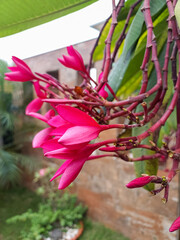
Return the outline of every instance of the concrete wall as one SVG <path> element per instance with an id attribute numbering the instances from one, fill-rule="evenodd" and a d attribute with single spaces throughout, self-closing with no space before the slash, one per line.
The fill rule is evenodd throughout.
<path id="1" fill-rule="evenodd" d="M 126 188 L 125 184 L 135 178 L 133 164 L 124 162 L 120 159 L 105 158 L 87 162 L 73 185 L 72 191 L 76 192 L 81 200 L 85 202 L 89 207 L 89 214 L 93 219 L 97 220 L 114 229 L 121 232 L 132 240 L 176 240 L 176 233 L 169 233 L 168 230 L 173 220 L 176 218 L 177 214 L 178 197 L 177 190 L 178 186 L 176 177 L 174 180 L 170 189 L 170 197 L 168 202 L 165 206 L 161 200 L 163 193 L 153 197 L 152 195 L 143 189 L 137 189 L 131 190 Z M 57 70 L 59 71 L 60 81 L 75 86 L 77 81 L 77 73 L 73 70 L 67 69 L 58 62 L 57 58 L 62 57 L 62 54 L 67 54 L 66 49 L 60 49 L 55 51 L 30 58 L 25 60 L 32 70 L 42 73 Z M 93 40 L 76 45 L 75 47 L 83 56 L 85 63 L 88 63 L 89 56 L 94 40 Z M 116 136 L 117 132 L 114 130 L 105 134 L 101 134 L 101 139 L 105 139 L 111 137 Z M 94 66 L 98 68 L 98 73 L 100 73 L 101 62 L 99 62 Z M 160 170 L 159 177 L 167 174 Z M 62 161 L 57 161 L 58 165 L 61 165 Z"/>

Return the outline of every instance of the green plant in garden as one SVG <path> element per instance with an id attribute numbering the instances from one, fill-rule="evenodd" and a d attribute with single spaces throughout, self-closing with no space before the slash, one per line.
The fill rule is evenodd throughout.
<path id="1" fill-rule="evenodd" d="M 33 158 L 26 156 L 21 154 L 22 136 L 28 131 L 28 127 L 25 132 L 22 127 L 18 130 L 16 126 L 16 138 L 15 135 L 15 125 L 18 120 L 20 109 L 20 107 L 18 108 L 13 105 L 13 85 L 8 83 L 4 81 L 4 74 L 9 71 L 8 68 L 8 64 L 4 61 L 0 59 L 0 188 L 3 188 L 18 184 L 21 180 L 22 168 L 25 168 L 28 172 L 32 172 L 36 169 L 40 162 L 35 162 Z M 27 168 L 28 165 L 28 170 Z"/>
<path id="2" fill-rule="evenodd" d="M 26 212 L 20 215 L 15 216 L 7 220 L 7 223 L 16 223 L 18 220 L 23 222 L 29 220 L 31 224 L 28 232 L 21 232 L 22 239 L 33 239 L 37 240 L 42 238 L 42 236 L 48 236 L 48 232 L 56 228 L 60 228 L 65 230 L 66 226 L 72 227 L 79 223 L 82 219 L 87 209 L 87 208 L 80 203 L 77 202 L 77 196 L 73 195 L 67 193 L 61 194 L 56 193 L 56 196 L 54 195 L 48 199 L 43 199 L 45 201 L 39 204 L 38 211 L 34 212 L 30 209 Z"/>

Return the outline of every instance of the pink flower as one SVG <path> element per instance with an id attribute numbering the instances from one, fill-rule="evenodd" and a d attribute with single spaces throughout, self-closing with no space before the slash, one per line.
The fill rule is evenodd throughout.
<path id="1" fill-rule="evenodd" d="M 62 175 L 60 179 L 59 185 L 58 189 L 63 189 L 70 185 L 75 179 L 78 175 L 82 168 L 84 164 L 88 159 L 92 152 L 98 148 L 100 146 L 97 144 L 89 144 L 84 147 L 77 149 L 79 150 L 75 150 L 64 148 L 62 148 L 58 150 L 48 152 L 44 155 L 47 157 L 53 158 L 67 159 L 61 166 L 57 171 L 50 181 L 51 181 L 58 177 Z"/>
<path id="2" fill-rule="evenodd" d="M 33 144 L 33 148 L 41 147 L 41 145 L 45 143 L 45 141 L 54 139 L 56 142 L 56 147 L 58 143 L 62 146 L 73 149 L 78 149 L 88 144 L 92 140 L 98 137 L 99 133 L 109 127 L 105 125 L 100 125 L 92 118 L 84 112 L 76 108 L 69 106 L 64 105 L 60 105 L 56 108 L 59 115 L 53 116 L 53 114 L 45 115 L 44 116 L 36 112 L 41 108 L 41 99 L 34 99 L 28 106 L 26 110 L 26 114 L 30 115 L 48 123 L 50 127 L 45 129 L 41 131 L 34 137 Z M 48 117 L 50 119 L 47 121 Z"/>
<path id="3" fill-rule="evenodd" d="M 67 129 L 59 140 L 60 141 L 58 142 L 67 147 L 73 145 L 83 143 L 87 143 L 92 140 L 98 137 L 99 133 L 104 130 L 107 126 L 100 125 L 92 118 L 89 115 L 82 111 L 73 107 L 64 105 L 61 105 L 57 107 L 57 111 L 59 114 L 69 125 L 68 129 Z"/>
<path id="4" fill-rule="evenodd" d="M 23 82 L 33 80 L 35 77 L 31 70 L 26 63 L 22 60 L 14 56 L 13 55 L 12 59 L 16 65 L 17 66 L 11 67 L 8 68 L 12 71 L 5 74 L 6 77 L 4 78 L 9 81 L 18 81 Z"/>
<path id="5" fill-rule="evenodd" d="M 126 185 L 127 188 L 135 188 L 142 187 L 151 182 L 154 178 L 154 176 L 143 176 L 145 177 L 140 177 L 133 180 Z"/>
<path id="6" fill-rule="evenodd" d="M 170 232 L 176 231 L 176 230 L 180 229 L 180 217 L 178 217 L 172 224 L 170 228 L 169 229 Z"/>
<path id="7" fill-rule="evenodd" d="M 86 68 L 84 64 L 84 63 L 83 59 L 81 55 L 78 51 L 73 48 L 73 46 L 69 46 L 68 48 L 67 46 L 67 49 L 69 56 L 67 56 L 63 55 L 63 59 L 59 58 L 60 63 L 69 68 L 73 68 L 72 69 L 86 73 L 87 73 Z"/>

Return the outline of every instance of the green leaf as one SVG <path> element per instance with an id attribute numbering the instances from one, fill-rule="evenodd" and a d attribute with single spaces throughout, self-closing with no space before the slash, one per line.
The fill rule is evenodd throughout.
<path id="1" fill-rule="evenodd" d="M 129 81 L 129 86 L 132 86 L 132 82 L 133 84 L 133 92 L 139 84 L 140 80 L 140 76 L 138 72 L 139 70 L 140 72 L 140 63 L 143 57 L 143 53 L 145 49 L 145 43 L 142 42 L 142 46 L 140 45 L 140 50 L 137 51 L 136 48 L 138 45 L 139 40 L 142 34 L 144 34 L 147 28 L 143 28 L 144 23 L 144 19 L 143 15 L 141 11 L 141 7 L 139 7 L 139 9 L 136 14 L 128 31 L 127 37 L 126 37 L 123 49 L 123 51 L 119 59 L 114 65 L 112 70 L 109 76 L 109 83 L 116 94 L 122 85 L 122 83 L 127 83 L 131 77 L 125 78 L 126 75 L 136 76 L 137 77 L 133 79 L 137 79 L 136 86 L 134 84 L 134 80 L 131 81 L 131 84 Z M 164 11 L 165 3 L 160 0 L 154 0 L 152 1 L 151 2 L 151 14 L 155 19 L 162 13 L 164 19 L 166 14 L 163 15 Z M 113 97 L 110 93 L 108 99 L 109 101 L 113 100 Z M 131 61 L 135 56 L 134 62 L 130 65 Z M 136 57 L 136 54 L 140 54 L 138 55 Z M 130 89 L 129 87 L 125 89 Z M 132 74 L 131 75 L 131 70 L 132 70 Z M 134 74 L 136 73 L 137 75 Z"/>
<path id="2" fill-rule="evenodd" d="M 118 17 L 118 23 L 115 29 L 115 32 L 114 32 L 111 44 L 111 48 L 112 52 L 118 39 L 123 29 L 126 22 L 126 18 L 130 8 L 136 1 L 137 0 L 129 0 L 125 2 L 124 8 L 122 8 Z M 109 32 L 111 26 L 112 18 L 111 18 L 106 25 L 102 33 L 97 46 L 93 55 L 93 60 L 96 61 L 100 60 L 103 58 L 104 54 L 103 54 L 105 46 L 105 41 Z M 139 5 L 137 5 L 132 14 L 129 23 L 129 27 L 138 9 Z M 127 30 L 127 32 L 129 28 L 128 26 Z"/>
<path id="3" fill-rule="evenodd" d="M 128 32 L 128 34 L 125 43 L 124 49 L 123 51 L 125 55 L 129 52 L 128 51 L 132 45 L 136 42 L 141 34 L 142 28 L 144 23 L 144 19 L 143 14 L 141 11 L 142 4 L 138 11 L 132 23 Z M 150 6 L 151 16 L 153 17 L 163 9 L 166 4 L 166 3 L 161 0 L 153 0 L 151 1 L 150 2 Z"/>
<path id="4" fill-rule="evenodd" d="M 0 37 L 2 37 L 10 35 L 39 25 L 61 17 L 68 14 L 76 11 L 89 5 L 93 3 L 98 0 L 22 0 L 24 1 L 18 0 L 7 0 L 5 1 L 1 1 L 0 16 Z"/>
<path id="5" fill-rule="evenodd" d="M 137 177 L 141 177 L 142 174 L 155 175 L 157 174 L 158 166 L 158 160 L 156 159 L 150 159 L 152 160 L 139 161 L 134 163 L 136 175 Z M 145 155 L 151 155 L 152 153 L 152 151 L 146 149 L 140 148 L 138 149 L 134 149 L 132 150 L 133 154 L 134 159 L 135 158 Z M 133 129 L 133 135 L 136 136 L 145 131 L 149 129 L 151 125 L 150 123 L 149 123 L 144 126 L 140 128 Z M 154 184 L 152 183 L 148 183 L 144 188 L 149 191 L 152 191 L 154 188 Z M 149 140 L 152 140 L 153 142 L 152 136 L 149 136 L 140 143 L 144 144 L 148 144 L 149 146 Z M 140 110 L 140 108 L 137 109 Z"/>
<path id="6" fill-rule="evenodd" d="M 158 164 L 158 160 L 156 159 L 151 159 L 153 160 L 149 160 L 137 162 L 134 163 L 136 174 L 137 178 L 141 176 L 141 174 L 155 175 L 157 174 Z M 153 152 L 146 149 L 133 149 L 133 155 L 134 157 L 138 157 L 144 155 L 149 155 L 153 154 Z M 135 128 L 132 130 L 133 136 L 136 136 L 147 130 L 151 127 L 152 123 L 150 122 L 144 126 L 140 128 Z M 166 44 L 163 43 L 165 42 L 161 42 L 162 46 L 164 46 L 159 49 L 161 50 L 159 54 L 159 60 L 161 67 L 163 66 L 165 53 L 166 48 Z M 156 81 L 156 73 L 155 69 L 153 69 L 149 77 L 149 80 L 148 89 L 155 85 Z M 153 136 L 150 136 L 148 137 L 142 141 L 142 144 L 149 144 L 149 140 L 154 141 Z M 144 187 L 144 188 L 149 191 L 153 190 L 154 188 L 154 184 L 149 184 Z M 161 131 L 165 130 L 165 129 L 161 129 L 160 134 L 160 138 L 157 142 L 162 141 L 162 133 Z M 140 106 L 138 106 L 136 110 L 137 112 L 142 111 L 142 107 Z M 149 104 L 152 99 L 152 96 L 145 101 Z M 166 131 L 168 126 L 166 124 Z"/>
<path id="7" fill-rule="evenodd" d="M 131 60 L 125 73 L 119 89 L 117 93 L 117 97 L 118 96 L 125 98 L 129 96 L 131 94 L 139 89 L 141 80 L 142 80 L 142 72 L 140 69 L 144 55 L 146 45 L 147 37 L 147 31 L 145 31 L 141 36 L 139 39 L 135 52 Z M 161 52 L 167 38 L 167 22 L 166 20 L 168 16 L 168 13 L 167 8 L 154 22 L 154 30 L 158 47 L 158 54 Z M 149 73 L 151 72 L 153 68 L 153 64 L 152 63 L 149 67 Z"/>
<path id="8" fill-rule="evenodd" d="M 178 1 L 175 7 L 175 16 L 179 27 L 180 29 L 180 1 Z"/>

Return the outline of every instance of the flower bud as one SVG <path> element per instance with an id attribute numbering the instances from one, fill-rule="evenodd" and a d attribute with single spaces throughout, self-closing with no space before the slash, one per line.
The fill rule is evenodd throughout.
<path id="1" fill-rule="evenodd" d="M 127 184 L 126 185 L 127 188 L 135 188 L 142 187 L 149 183 L 153 180 L 154 177 L 152 176 L 142 176 L 144 177 L 140 177 L 133 180 Z"/>
<path id="2" fill-rule="evenodd" d="M 180 229 L 180 217 L 178 217 L 172 224 L 170 228 L 169 229 L 170 232 L 176 231 L 176 230 Z"/>

